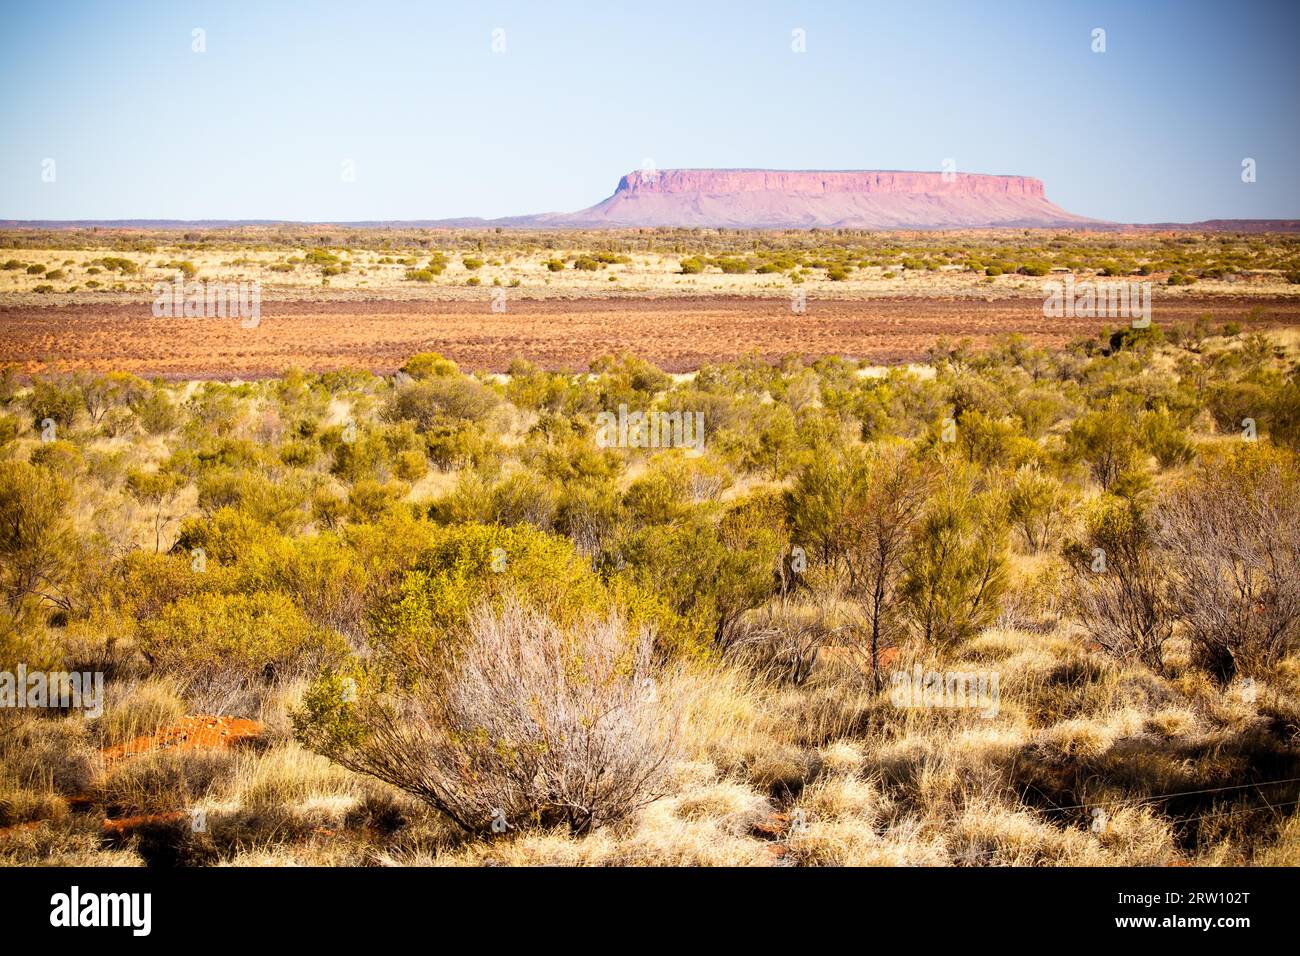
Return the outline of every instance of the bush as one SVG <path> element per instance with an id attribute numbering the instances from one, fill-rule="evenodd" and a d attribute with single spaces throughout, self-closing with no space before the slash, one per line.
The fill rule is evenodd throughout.
<path id="1" fill-rule="evenodd" d="M 75 558 L 75 537 L 68 519 L 68 509 L 71 498 L 70 488 L 64 479 L 44 468 L 22 462 L 0 461 L 0 588 L 11 615 L 18 616 L 29 601 L 56 602 L 62 597 L 60 588 Z"/>
<path id="2" fill-rule="evenodd" d="M 743 274 L 751 271 L 751 265 L 747 260 L 734 257 L 719 257 L 713 263 L 725 274 Z"/>
<path id="3" fill-rule="evenodd" d="M 1089 634 L 1105 652 L 1122 661 L 1137 661 L 1160 673 L 1164 670 L 1163 650 L 1173 631 L 1173 618 L 1166 564 L 1155 548 L 1150 521 L 1137 502 L 1104 495 L 1085 516 L 1084 536 L 1066 546 L 1064 553 L 1074 575 L 1074 605 Z"/>
<path id="4" fill-rule="evenodd" d="M 141 650 L 154 667 L 192 682 L 219 683 L 229 678 L 244 683 L 260 680 L 284 679 L 337 661 L 344 649 L 341 639 L 310 624 L 292 600 L 280 593 L 263 592 L 250 595 L 202 593 L 180 599 L 164 608 L 157 618 L 142 623 L 138 634 Z"/>
<path id="5" fill-rule="evenodd" d="M 416 379 L 423 379 L 455 376 L 459 375 L 459 369 L 455 362 L 437 353 L 429 352 L 414 354 L 401 368 L 402 372 Z"/>
<path id="6" fill-rule="evenodd" d="M 935 647 L 946 650 L 976 635 L 996 617 L 1006 585 L 1006 519 L 991 493 L 978 494 L 965 476 L 955 475 L 931 498 L 919 523 L 904 564 L 900 593 L 904 618 L 916 635 Z"/>
<path id="7" fill-rule="evenodd" d="M 1195 450 L 1188 437 L 1186 430 L 1179 427 L 1172 414 L 1165 407 L 1154 411 L 1143 412 L 1139 421 L 1139 428 L 1143 447 L 1155 457 L 1162 468 L 1170 468 L 1190 462 L 1195 454 Z"/>
<path id="8" fill-rule="evenodd" d="M 1104 490 L 1111 489 L 1120 478 L 1137 466 L 1138 445 L 1135 424 L 1131 415 L 1113 406 L 1102 410 L 1087 412 L 1074 421 L 1066 438 L 1067 452 L 1073 459 L 1085 459 L 1094 478 Z"/>
<path id="9" fill-rule="evenodd" d="M 134 400 L 130 406 L 141 427 L 151 435 L 163 434 L 175 428 L 179 421 L 179 413 L 165 389 L 153 386 L 145 395 Z"/>
<path id="10" fill-rule="evenodd" d="M 464 268 L 470 271 L 475 271 L 481 268 L 485 264 L 483 259 L 472 257 L 462 257 L 462 263 Z"/>
<path id="11" fill-rule="evenodd" d="M 743 613 L 763 604 L 775 591 L 775 576 L 784 548 L 784 536 L 774 519 L 752 511 L 743 502 L 732 509 L 716 527 L 696 516 L 669 524 L 649 526 L 631 534 L 620 542 L 620 550 L 626 564 L 625 577 L 646 592 L 657 594 L 677 615 L 690 621 L 690 628 L 671 637 L 691 654 L 703 650 L 695 644 L 697 633 L 719 650 L 727 646 Z"/>
<path id="12" fill-rule="evenodd" d="M 1170 494 L 1159 508 L 1160 542 L 1172 558 L 1174 610 L 1194 644 L 1198 661 L 1220 680 L 1228 681 L 1239 672 L 1260 677 L 1288 652 L 1300 649 L 1300 478 L 1294 460 L 1266 447 L 1246 445 L 1226 459 L 1205 464 L 1194 478 Z"/>
<path id="13" fill-rule="evenodd" d="M 82 396 L 80 390 L 73 384 L 50 379 L 38 379 L 33 382 L 32 392 L 28 398 L 28 404 L 34 424 L 39 431 L 43 423 L 47 418 L 53 420 L 61 428 L 68 428 L 73 424 L 78 413 L 82 406 Z"/>
<path id="14" fill-rule="evenodd" d="M 395 476 L 405 482 L 415 482 L 428 473 L 428 459 L 423 451 L 415 450 L 408 450 L 398 454 L 394 464 L 393 469 Z"/>
<path id="15" fill-rule="evenodd" d="M 1069 501 L 1066 491 L 1059 480 L 1033 466 L 1023 466 L 1017 470 L 1007 491 L 1008 512 L 1011 523 L 1022 535 L 1028 548 L 1035 554 L 1048 548 L 1064 523 Z"/>
<path id="16" fill-rule="evenodd" d="M 133 275 L 139 272 L 139 265 L 135 261 L 122 257 L 107 256 L 97 261 L 101 266 L 109 271 L 117 272 L 123 275 Z"/>
<path id="17" fill-rule="evenodd" d="M 1255 382 L 1238 381 L 1222 383 L 1211 388 L 1207 400 L 1207 405 L 1219 429 L 1228 434 L 1241 434 L 1246 418 L 1254 419 L 1262 433 L 1272 399 L 1267 388 Z"/>
<path id="18" fill-rule="evenodd" d="M 483 419 L 499 402 L 499 398 L 493 390 L 472 379 L 456 376 L 447 376 L 419 380 L 404 386 L 390 399 L 384 410 L 384 417 L 390 421 L 412 421 L 420 432 L 427 432 L 435 426 L 449 420 L 475 421 Z"/>
<path id="19" fill-rule="evenodd" d="M 209 470 L 199 478 L 197 502 L 199 508 L 210 514 L 226 507 L 237 508 L 260 524 L 273 526 L 282 531 L 294 530 L 306 519 L 307 491 L 301 481 L 290 478 L 275 479 L 261 472 L 225 467 L 217 467 Z M 145 477 L 157 478 L 157 474 Z"/>
<path id="20" fill-rule="evenodd" d="M 81 450 L 77 445 L 67 441 L 58 440 L 50 442 L 43 442 L 32 451 L 29 460 L 32 464 L 44 467 L 55 473 L 71 478 L 76 476 L 80 471 L 84 462 Z"/>
<path id="21" fill-rule="evenodd" d="M 357 482 L 349 492 L 347 516 L 352 521 L 357 522 L 374 523 L 396 513 L 400 507 L 401 499 L 410 488 L 400 482 L 383 483 L 373 479 L 364 479 Z"/>
<path id="22" fill-rule="evenodd" d="M 455 658 L 443 667 L 426 660 L 417 665 L 418 679 L 398 694 L 375 693 L 363 676 L 356 695 L 340 676 L 314 686 L 294 724 L 304 744 L 354 771 L 376 777 L 429 803 L 469 833 L 490 834 L 494 822 L 515 829 L 564 825 L 577 834 L 626 817 L 664 793 L 674 756 L 675 707 L 651 676 L 649 635 L 629 637 L 618 618 L 588 619 L 563 628 L 537 612 L 510 601 L 497 612 L 481 606 L 471 617 Z"/>
<path id="23" fill-rule="evenodd" d="M 564 268 L 564 263 L 562 260 L 551 258 L 546 263 L 547 270 L 553 273 L 562 271 Z"/>
<path id="24" fill-rule="evenodd" d="M 483 602 L 500 602 L 508 594 L 526 595 L 532 606 L 563 627 L 588 613 L 607 612 L 611 597 L 592 570 L 563 538 L 522 525 L 509 528 L 468 523 L 449 528 L 435 528 L 393 589 L 382 600 L 375 614 L 373 641 L 381 660 L 394 661 L 400 671 L 411 656 L 443 651 L 451 637 L 460 632 L 471 610 Z"/>

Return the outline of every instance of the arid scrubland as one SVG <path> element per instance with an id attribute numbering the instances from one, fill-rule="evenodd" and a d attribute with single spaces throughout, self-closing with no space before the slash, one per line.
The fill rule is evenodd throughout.
<path id="1" fill-rule="evenodd" d="M 157 282 L 260 282 L 267 298 L 320 299 L 351 295 L 419 299 L 475 299 L 498 287 L 527 298 L 600 297 L 616 294 L 664 296 L 715 294 L 769 297 L 798 290 L 841 298 L 943 295 L 977 297 L 1040 296 L 1041 276 L 1066 272 L 1080 276 L 1131 277 L 1159 285 L 1163 296 L 1194 294 L 1300 294 L 1300 237 L 1290 234 L 1035 230 L 889 233 L 854 230 L 756 231 L 667 228 L 612 231 L 245 226 L 194 230 L 11 230 L 0 233 L 0 292 L 19 304 L 103 303 L 126 299 L 152 299 Z"/>
<path id="2" fill-rule="evenodd" d="M 126 374 L 4 377 L 0 393 L 0 672 L 103 674 L 102 700 L 0 708 L 0 863 L 189 864 L 1295 865 L 1300 862 L 1300 360 L 1294 336 L 1201 327 L 1120 330 L 1049 352 L 1010 336 L 988 351 L 938 341 L 924 367 L 880 369 L 840 360 L 741 361 L 671 377 L 631 355 L 605 356 L 576 376 L 517 362 L 506 376 L 468 375 L 438 354 L 414 355 L 398 375 L 293 372 L 259 382 L 149 382 Z M 703 446 L 684 439 L 696 414 L 704 421 Z"/>

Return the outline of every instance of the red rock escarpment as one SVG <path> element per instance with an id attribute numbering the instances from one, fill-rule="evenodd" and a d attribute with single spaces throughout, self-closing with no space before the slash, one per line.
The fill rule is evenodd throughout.
<path id="1" fill-rule="evenodd" d="M 688 227 L 929 229 L 1010 226 L 1061 226 L 1094 222 L 1064 211 L 1046 199 L 1042 181 L 1029 177 L 958 173 L 888 171 L 705 170 L 640 170 L 622 177 L 614 194 L 603 202 L 579 213 L 542 217 L 552 224 L 587 226 L 684 226 Z"/>

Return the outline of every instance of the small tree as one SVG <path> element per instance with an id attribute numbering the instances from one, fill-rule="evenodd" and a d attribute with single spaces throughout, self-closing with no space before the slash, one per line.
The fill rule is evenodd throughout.
<path id="1" fill-rule="evenodd" d="M 867 462 L 862 474 L 855 480 L 843 513 L 843 524 L 847 537 L 846 561 L 850 570 L 851 594 L 861 604 L 868 626 L 868 654 L 873 681 L 880 688 L 882 680 L 879 670 L 880 652 L 887 640 L 908 544 L 924 509 L 932 478 L 924 467 L 900 446 L 883 448 Z"/>
<path id="2" fill-rule="evenodd" d="M 31 597 L 66 607 L 60 587 L 68 571 L 75 546 L 75 537 L 68 519 L 70 490 L 66 482 L 46 469 L 22 462 L 0 462 L 0 583 L 10 614 L 16 616 Z"/>
<path id="3" fill-rule="evenodd" d="M 167 527 L 178 519 L 179 515 L 174 513 L 179 491 L 183 484 L 182 477 L 165 471 L 150 472 L 133 470 L 127 474 L 126 489 L 137 502 L 152 509 L 155 534 L 155 553 L 161 553 L 162 535 Z"/>
<path id="4" fill-rule="evenodd" d="M 1043 552 L 1062 525 L 1069 502 L 1068 495 L 1060 481 L 1035 466 L 1023 466 L 1014 473 L 1007 491 L 1008 512 L 1012 526 L 1020 532 L 1030 550 L 1035 553 Z"/>
<path id="5" fill-rule="evenodd" d="M 1006 515 L 989 492 L 978 494 L 970 477 L 960 472 L 949 477 L 944 487 L 933 497 L 918 523 L 905 563 L 900 590 L 904 618 L 924 641 L 942 648 L 950 647 L 977 634 L 995 618 L 1006 586 Z"/>
<path id="6" fill-rule="evenodd" d="M 1074 458 L 1086 460 L 1094 478 L 1104 490 L 1109 490 L 1119 478 L 1134 467 L 1137 461 L 1138 439 L 1136 424 L 1132 416 L 1115 407 L 1086 413 L 1074 421 L 1066 438 L 1067 449 Z"/>

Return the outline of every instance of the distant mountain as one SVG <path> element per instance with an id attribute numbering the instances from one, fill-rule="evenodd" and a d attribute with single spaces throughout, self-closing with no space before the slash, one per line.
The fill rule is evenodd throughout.
<path id="1" fill-rule="evenodd" d="M 1195 223 L 1124 224 L 1086 218 L 1061 209 L 1046 198 L 1043 182 L 1035 178 L 984 174 L 892 171 L 808 171 L 680 169 L 635 171 L 622 177 L 613 195 L 586 210 L 488 219 L 470 217 L 435 220 L 383 220 L 306 223 L 277 220 L 105 220 L 38 221 L 0 220 L 0 228 L 206 229 L 287 225 L 331 225 L 356 227 L 582 229 L 675 227 L 679 228 L 929 230 L 1008 228 L 1142 229 L 1217 232 L 1300 232 L 1298 220 L 1211 220 Z"/>
<path id="2" fill-rule="evenodd" d="M 1293 233 L 1300 232 L 1300 220 L 1257 220 L 1235 219 L 1216 219 L 1189 223 L 1172 223 L 1134 224 L 1125 228 L 1152 230 L 1255 233 Z"/>
<path id="3" fill-rule="evenodd" d="M 537 226 L 612 227 L 841 228 L 884 230 L 1010 227 L 1075 227 L 1101 223 L 1063 211 L 1045 198 L 1042 181 L 1026 177 L 955 173 L 879 171 L 662 170 L 633 172 L 623 177 L 613 195 L 593 207 L 576 213 L 529 217 Z"/>

